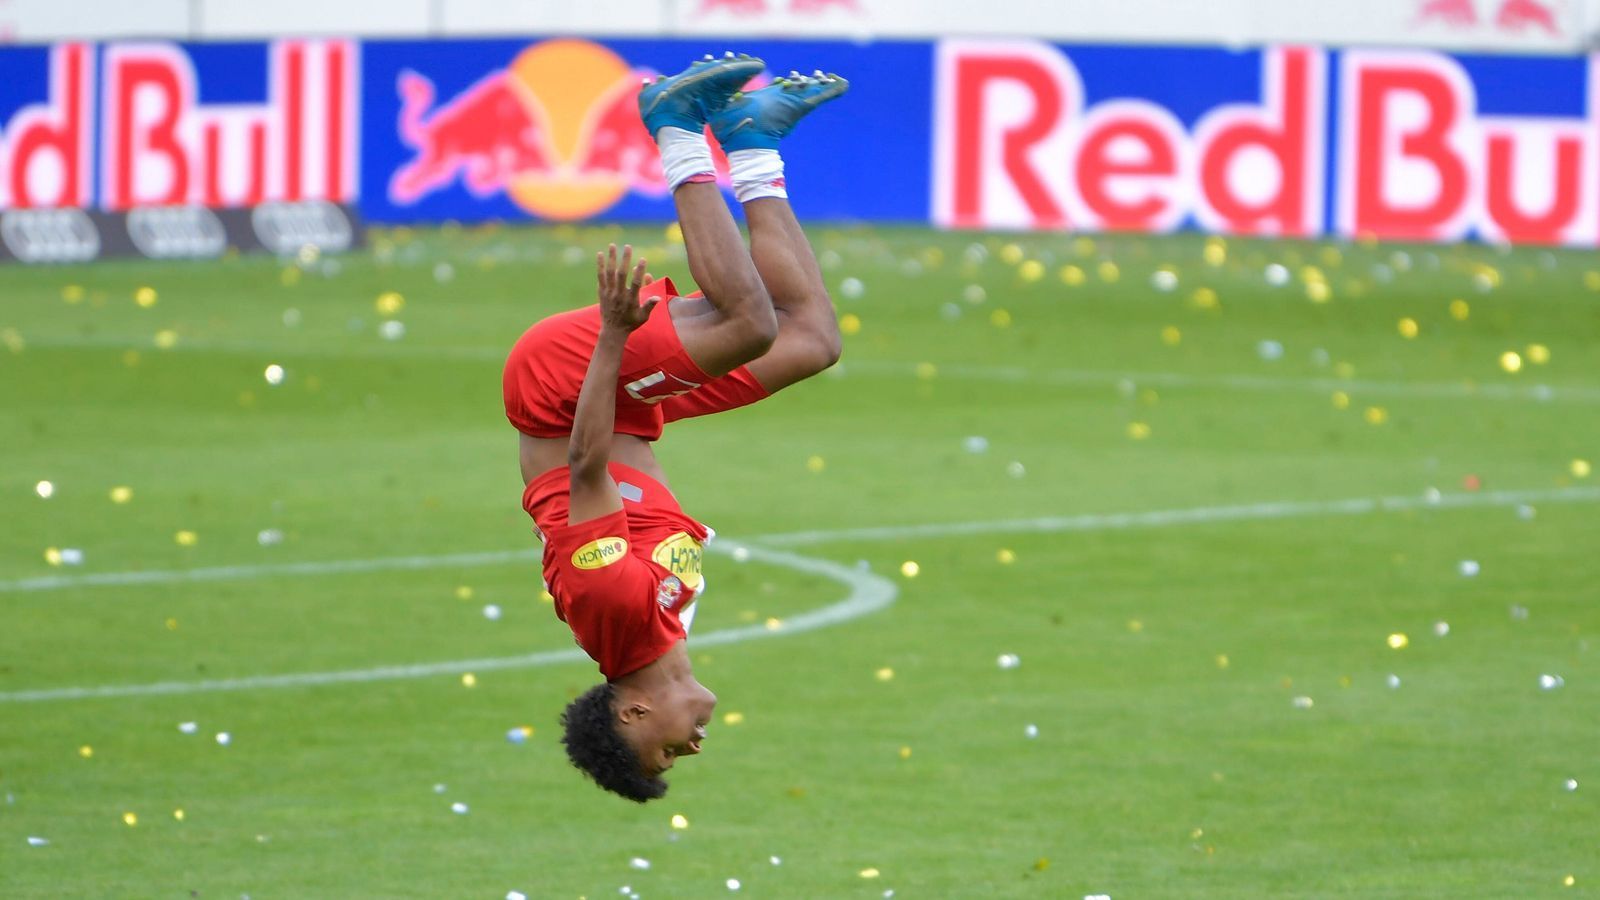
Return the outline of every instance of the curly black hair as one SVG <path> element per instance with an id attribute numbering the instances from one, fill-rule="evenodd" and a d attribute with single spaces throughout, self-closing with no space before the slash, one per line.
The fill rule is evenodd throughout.
<path id="1" fill-rule="evenodd" d="M 571 702 L 560 717 L 565 731 L 562 740 L 572 764 L 586 773 L 602 788 L 639 803 L 663 797 L 669 785 L 658 776 L 648 777 L 643 774 L 640 758 L 616 730 L 614 705 L 615 693 L 611 683 L 600 683 Z"/>

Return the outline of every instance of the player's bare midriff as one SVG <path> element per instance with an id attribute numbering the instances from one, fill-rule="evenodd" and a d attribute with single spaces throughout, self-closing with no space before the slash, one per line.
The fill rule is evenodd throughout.
<path id="1" fill-rule="evenodd" d="M 521 472 L 525 484 L 553 469 L 567 465 L 568 441 L 567 437 L 551 438 L 537 438 L 519 433 L 519 451 Z M 665 475 L 653 452 L 650 442 L 633 435 L 613 434 L 609 459 L 643 472 L 663 485 L 668 484 Z"/>

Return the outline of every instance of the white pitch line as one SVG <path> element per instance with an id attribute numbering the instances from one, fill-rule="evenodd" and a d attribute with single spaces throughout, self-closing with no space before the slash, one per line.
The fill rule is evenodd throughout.
<path id="1" fill-rule="evenodd" d="M 381 681 L 533 667 L 588 660 L 586 654 L 576 647 L 514 656 L 375 667 L 365 669 L 246 677 L 240 678 L 28 690 L 0 693 L 0 703 L 16 703 L 303 687 Z M 777 629 L 764 624 L 733 628 L 693 637 L 695 648 L 803 633 L 849 621 L 881 610 L 892 604 L 899 591 L 893 582 L 881 575 L 819 559 L 730 542 L 721 542 L 709 546 L 723 553 L 748 553 L 747 559 L 824 577 L 849 587 L 849 594 L 840 602 L 785 618 Z M 528 555 L 520 550 L 513 554 L 476 554 L 477 564 L 486 564 L 494 557 L 513 559 Z M 412 557 L 407 568 L 418 568 L 423 557 Z M 447 558 L 459 560 L 467 554 Z"/>
<path id="2" fill-rule="evenodd" d="M 844 541 L 895 540 L 909 538 L 957 536 L 991 533 L 1094 531 L 1332 515 L 1354 515 L 1385 511 L 1401 511 L 1430 508 L 1443 509 L 1507 506 L 1539 502 L 1576 503 L 1600 501 L 1600 487 L 1441 495 L 1435 499 L 1421 496 L 1394 496 L 1306 502 L 1276 502 L 1109 514 L 1091 514 L 1063 517 L 1040 517 L 1003 520 L 804 531 L 773 534 L 761 538 L 763 543 L 787 546 L 803 546 Z"/>
<path id="3" fill-rule="evenodd" d="M 1336 391 L 1450 399 L 1484 399 L 1538 402 L 1600 403 L 1600 388 L 1585 386 L 1516 385 L 1439 382 L 1391 382 L 1330 378 L 1291 378 L 1235 374 L 1197 374 L 1166 372 L 1065 369 L 1031 369 L 1023 367 L 956 364 L 935 364 L 940 377 L 1036 384 L 1071 385 L 1116 385 L 1126 382 L 1136 385 L 1172 388 L 1216 388 L 1250 391 L 1306 391 L 1324 393 Z M 918 368 L 914 364 L 873 361 L 854 363 L 842 363 L 845 375 L 855 372 L 915 376 Z"/>
<path id="4" fill-rule="evenodd" d="M 1089 531 L 1416 510 L 1507 506 L 1539 502 L 1575 503 L 1600 501 L 1600 487 L 1442 495 L 1438 497 L 1395 496 L 1327 501 L 1263 503 L 1126 513 L 797 532 L 765 536 L 762 543 L 796 546 L 847 540 L 858 541 L 971 535 L 980 533 Z M 295 687 L 424 677 L 463 672 L 532 667 L 584 660 L 586 655 L 575 648 L 519 656 L 219 680 L 43 689 L 0 693 L 0 703 L 41 701 Z M 852 589 L 844 601 L 794 616 L 776 630 L 754 625 L 695 636 L 696 646 L 708 646 L 803 632 L 844 622 L 883 609 L 893 602 L 897 591 L 892 581 L 868 571 L 760 546 L 723 541 L 709 546 L 722 553 L 749 553 L 746 558 L 828 578 Z M 73 586 L 160 583 L 283 575 L 305 575 L 450 566 L 490 565 L 533 557 L 533 551 L 497 551 L 480 553 L 254 566 L 238 566 L 189 571 L 110 573 L 92 576 L 0 583 L 0 590 L 47 590 Z"/>

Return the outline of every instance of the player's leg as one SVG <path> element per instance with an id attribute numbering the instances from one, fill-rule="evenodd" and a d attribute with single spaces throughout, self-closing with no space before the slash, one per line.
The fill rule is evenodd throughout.
<path id="1" fill-rule="evenodd" d="M 768 352 L 748 364 L 748 370 L 770 394 L 819 373 L 836 363 L 841 353 L 841 340 L 835 313 L 810 244 L 786 197 L 762 196 L 744 202 L 753 261 L 771 298 L 778 321 L 778 335 Z"/>
<path id="2" fill-rule="evenodd" d="M 692 361 L 708 375 L 718 377 L 765 353 L 776 336 L 777 322 L 769 298 L 715 180 L 710 150 L 703 133 L 707 117 L 723 108 L 737 89 L 764 66 L 760 60 L 730 55 L 720 60 L 708 57 L 677 74 L 646 85 L 638 96 L 641 116 L 661 152 L 663 167 L 680 218 L 692 276 L 709 302 L 671 310 L 677 334 Z"/>

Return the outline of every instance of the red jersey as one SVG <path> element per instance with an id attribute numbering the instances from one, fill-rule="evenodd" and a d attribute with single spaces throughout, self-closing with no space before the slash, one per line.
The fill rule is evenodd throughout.
<path id="1" fill-rule="evenodd" d="M 623 510 L 578 524 L 567 524 L 570 503 L 569 470 L 564 466 L 545 473 L 527 485 L 522 500 L 544 542 L 543 569 L 547 590 L 553 595 L 556 615 L 570 626 L 577 643 L 595 660 L 608 681 L 624 676 L 658 659 L 687 634 L 680 616 L 703 590 L 702 555 L 711 530 L 687 516 L 666 487 L 636 469 L 612 461 L 608 467 L 623 499 Z"/>

